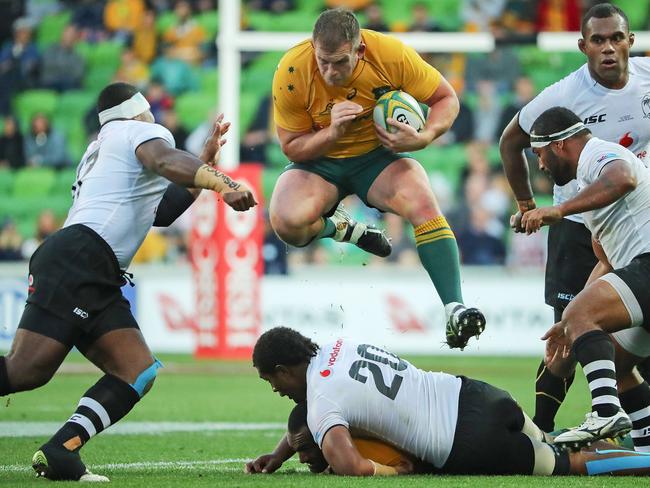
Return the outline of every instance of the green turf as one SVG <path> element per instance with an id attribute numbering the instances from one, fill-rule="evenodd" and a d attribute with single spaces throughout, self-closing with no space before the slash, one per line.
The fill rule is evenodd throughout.
<path id="1" fill-rule="evenodd" d="M 437 485 L 446 486 L 502 486 L 506 487 L 551 486 L 632 486 L 633 480 L 560 478 L 548 479 L 529 477 L 404 477 L 397 479 L 352 479 L 309 475 L 296 461 L 290 461 L 274 476 L 252 476 L 243 474 L 243 460 L 271 451 L 282 431 L 272 429 L 252 431 L 220 431 L 161 433 L 130 435 L 100 435 L 84 448 L 83 457 L 88 466 L 111 478 L 114 486 L 270 486 L 277 487 L 312 486 L 343 487 L 370 486 L 413 487 Z M 241 422 L 284 422 L 293 403 L 272 393 L 268 385 L 257 378 L 249 363 L 196 361 L 184 356 L 162 356 L 167 366 L 161 373 L 153 390 L 127 417 L 126 421 Z M 71 414 L 79 397 L 100 375 L 85 368 L 85 360 L 72 356 L 61 373 L 41 390 L 14 395 L 0 403 L 0 421 L 63 421 Z M 442 370 L 485 380 L 509 390 L 528 412 L 532 412 L 533 398 L 532 380 L 538 362 L 533 358 L 481 358 L 458 355 L 453 357 L 422 357 L 408 358 L 415 364 L 425 369 Z M 35 479 L 28 465 L 32 454 L 46 438 L 42 437 L 3 437 L 0 430 L 0 486 L 42 486 L 46 481 Z M 574 424 L 580 421 L 589 404 L 584 379 L 578 378 L 558 418 L 559 424 Z"/>

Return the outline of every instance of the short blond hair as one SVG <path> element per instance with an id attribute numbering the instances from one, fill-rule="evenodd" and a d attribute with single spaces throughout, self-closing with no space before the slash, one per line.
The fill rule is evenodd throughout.
<path id="1" fill-rule="evenodd" d="M 318 18 L 314 26 L 312 37 L 314 44 L 319 43 L 325 50 L 336 50 L 345 43 L 349 43 L 355 47 L 359 44 L 360 38 L 360 28 L 359 23 L 354 14 L 349 10 L 342 8 L 337 8 L 324 11 Z"/>

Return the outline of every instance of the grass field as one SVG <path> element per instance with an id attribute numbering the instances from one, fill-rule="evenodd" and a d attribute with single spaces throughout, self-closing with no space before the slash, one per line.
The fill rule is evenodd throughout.
<path id="1" fill-rule="evenodd" d="M 459 486 L 549 487 L 554 486 L 632 486 L 640 480 L 607 478 L 453 477 L 412 476 L 395 479 L 358 479 L 311 475 L 295 460 L 291 460 L 277 473 L 271 476 L 243 474 L 244 461 L 271 450 L 282 433 L 292 402 L 273 393 L 266 383 L 258 379 L 249 362 L 196 362 L 184 356 L 162 356 L 166 367 L 160 374 L 152 391 L 122 422 L 91 441 L 82 451 L 84 460 L 92 471 L 110 476 L 114 485 L 129 487 L 152 486 L 271 487 L 337 487 L 388 486 L 392 487 Z M 0 407 L 0 486 L 43 486 L 47 481 L 35 478 L 29 464 L 32 454 L 73 411 L 79 398 L 99 377 L 99 373 L 89 369 L 83 358 L 72 356 L 64 365 L 63 370 L 43 389 L 3 398 Z M 538 360 L 534 358 L 458 357 L 413 357 L 408 359 L 421 368 L 466 375 L 488 381 L 511 392 L 527 412 L 532 412 L 534 398 L 532 383 Z M 583 378 L 578 378 L 558 418 L 559 425 L 577 424 L 589 406 L 587 389 Z"/>

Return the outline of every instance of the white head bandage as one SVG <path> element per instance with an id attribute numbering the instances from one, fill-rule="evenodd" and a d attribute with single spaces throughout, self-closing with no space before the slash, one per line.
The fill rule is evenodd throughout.
<path id="1" fill-rule="evenodd" d="M 112 120 L 119 119 L 131 119 L 149 110 L 150 106 L 144 96 L 140 92 L 136 92 L 131 98 L 124 101 L 118 105 L 99 112 L 99 118 L 100 126 Z"/>
<path id="2" fill-rule="evenodd" d="M 555 133 L 544 135 L 538 135 L 531 133 L 530 138 L 531 147 L 536 148 L 544 147 L 555 141 L 560 141 L 568 138 L 586 128 L 582 122 L 579 122 L 563 130 Z"/>

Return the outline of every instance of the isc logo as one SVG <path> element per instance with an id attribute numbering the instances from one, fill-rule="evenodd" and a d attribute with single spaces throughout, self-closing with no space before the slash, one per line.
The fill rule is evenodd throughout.
<path id="1" fill-rule="evenodd" d="M 585 118 L 583 122 L 585 125 L 589 124 L 605 122 L 607 114 L 601 114 L 599 115 L 592 115 L 588 117 Z"/>
<path id="2" fill-rule="evenodd" d="M 88 313 L 85 311 L 77 307 L 72 312 L 84 319 L 88 318 Z"/>

